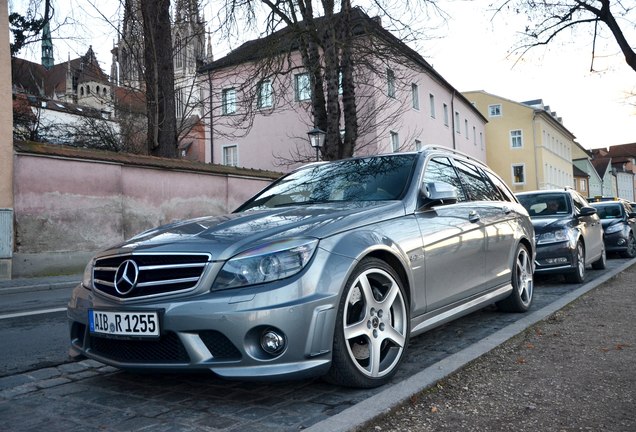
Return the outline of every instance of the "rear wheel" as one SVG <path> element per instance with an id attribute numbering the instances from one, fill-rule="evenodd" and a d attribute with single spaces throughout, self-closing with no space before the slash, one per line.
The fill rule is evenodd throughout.
<path id="1" fill-rule="evenodd" d="M 405 354 L 409 335 L 409 318 L 407 302 L 400 278 L 392 268 L 383 261 L 375 258 L 367 258 L 362 261 L 347 282 L 339 307 L 334 336 L 332 366 L 325 378 L 329 382 L 341 385 L 364 388 L 371 388 L 385 384 L 395 373 Z"/>
<path id="2" fill-rule="evenodd" d="M 630 232 L 628 239 L 627 247 L 626 251 L 622 252 L 622 256 L 626 258 L 634 258 L 636 255 L 636 240 L 634 237 L 632 232 Z"/>
<path id="3" fill-rule="evenodd" d="M 517 249 L 515 260 L 512 267 L 512 278 L 511 282 L 513 290 L 509 296 L 503 300 L 497 303 L 498 308 L 503 311 L 510 312 L 526 312 L 530 307 L 533 297 L 533 273 L 530 255 L 525 245 L 520 244 Z"/>
<path id="4" fill-rule="evenodd" d="M 565 275 L 566 281 L 570 283 L 582 283 L 585 278 L 585 250 L 583 245 L 581 241 L 577 243 L 576 251 L 574 259 L 574 267 L 575 267 L 573 272 Z"/>

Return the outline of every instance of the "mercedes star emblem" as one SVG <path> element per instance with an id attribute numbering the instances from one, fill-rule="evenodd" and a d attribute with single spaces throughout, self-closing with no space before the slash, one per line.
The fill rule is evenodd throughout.
<path id="1" fill-rule="evenodd" d="M 114 283 L 115 290 L 121 295 L 127 295 L 134 289 L 137 283 L 139 273 L 139 269 L 134 260 L 126 260 L 121 263 L 116 271 Z"/>

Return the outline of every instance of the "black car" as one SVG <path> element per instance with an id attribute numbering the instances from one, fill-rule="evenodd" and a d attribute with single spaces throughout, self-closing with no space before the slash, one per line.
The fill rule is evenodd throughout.
<path id="1" fill-rule="evenodd" d="M 634 232 L 636 224 L 636 213 L 629 202 L 621 200 L 617 201 L 592 203 L 596 209 L 601 221 L 604 232 L 604 239 L 605 247 L 608 252 L 619 252 L 623 257 L 632 258 L 636 256 L 636 240 L 634 236 Z"/>
<path id="2" fill-rule="evenodd" d="M 585 271 L 587 264 L 591 262 L 593 269 L 603 269 L 606 265 L 606 253 L 603 241 L 603 232 L 600 220 L 596 208 L 592 207 L 579 193 L 571 189 L 564 189 L 527 192 L 517 194 L 517 198 L 527 210 L 533 223 L 537 248 L 535 273 L 552 274 L 563 274 L 568 282 L 575 283 L 582 283 L 585 278 Z"/>

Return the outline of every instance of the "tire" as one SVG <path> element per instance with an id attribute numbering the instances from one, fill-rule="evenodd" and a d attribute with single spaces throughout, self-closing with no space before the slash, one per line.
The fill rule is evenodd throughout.
<path id="1" fill-rule="evenodd" d="M 565 278 L 568 283 L 582 283 L 585 279 L 585 250 L 583 245 L 581 241 L 578 241 L 576 248 L 576 252 L 574 260 L 575 260 L 574 265 L 575 269 L 570 273 L 565 275 Z"/>
<path id="2" fill-rule="evenodd" d="M 596 270 L 602 270 L 606 268 L 607 260 L 606 251 L 604 247 L 603 248 L 602 253 L 600 258 L 596 261 L 592 263 L 592 268 Z"/>
<path id="3" fill-rule="evenodd" d="M 325 377 L 325 381 L 344 386 L 362 388 L 373 388 L 387 383 L 396 372 L 406 352 L 410 329 L 409 310 L 402 282 L 396 272 L 384 261 L 374 258 L 366 258 L 360 262 L 347 282 L 340 301 L 334 334 L 332 361 L 331 368 Z"/>
<path id="4" fill-rule="evenodd" d="M 628 240 L 628 243 L 627 250 L 621 253 L 621 255 L 625 258 L 632 258 L 636 257 L 636 240 L 634 237 L 632 232 L 630 232 Z"/>
<path id="5" fill-rule="evenodd" d="M 511 271 L 512 276 L 511 281 L 513 290 L 509 296 L 503 300 L 496 303 L 500 310 L 507 312 L 524 312 L 528 311 L 532 303 L 533 297 L 533 276 L 532 261 L 530 255 L 526 246 L 522 244 L 518 245 Z"/>

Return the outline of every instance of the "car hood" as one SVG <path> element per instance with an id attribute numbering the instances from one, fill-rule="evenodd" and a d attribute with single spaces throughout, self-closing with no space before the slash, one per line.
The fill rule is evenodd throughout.
<path id="1" fill-rule="evenodd" d="M 567 228 L 572 226 L 572 218 L 570 217 L 563 218 L 563 217 L 558 218 L 548 217 L 532 217 L 531 220 L 536 234 L 540 234 L 546 232 L 554 231 L 560 229 Z"/>
<path id="2" fill-rule="evenodd" d="M 608 227 L 612 225 L 621 224 L 623 221 L 620 219 L 604 219 L 600 221 L 604 230 L 608 228 Z"/>
<path id="3" fill-rule="evenodd" d="M 330 203 L 275 208 L 271 209 L 250 211 L 218 216 L 204 217 L 176 222 L 146 231 L 99 254 L 101 256 L 115 253 L 140 252 L 166 253 L 183 252 L 195 252 L 210 253 L 215 261 L 228 259 L 236 254 L 269 241 L 274 241 L 294 237 L 324 238 L 340 232 L 385 220 L 399 217 L 405 214 L 404 206 L 400 200 L 379 202 Z"/>

